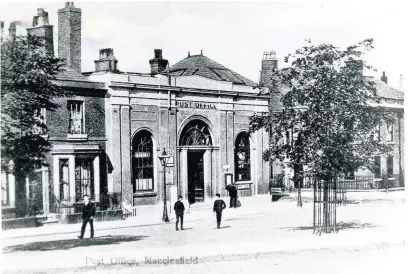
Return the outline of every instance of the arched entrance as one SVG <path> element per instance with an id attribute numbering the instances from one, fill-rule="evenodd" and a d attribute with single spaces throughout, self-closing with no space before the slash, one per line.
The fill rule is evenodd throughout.
<path id="1" fill-rule="evenodd" d="M 186 186 L 188 200 L 190 204 L 198 202 L 203 202 L 206 195 L 206 180 L 210 175 L 207 168 L 212 163 L 208 161 L 208 151 L 212 148 L 213 142 L 208 124 L 199 119 L 194 119 L 187 123 L 180 134 L 179 144 L 179 148 L 183 151 L 182 154 L 184 158 L 184 163 L 181 167 L 183 173 L 185 174 L 187 187 Z"/>

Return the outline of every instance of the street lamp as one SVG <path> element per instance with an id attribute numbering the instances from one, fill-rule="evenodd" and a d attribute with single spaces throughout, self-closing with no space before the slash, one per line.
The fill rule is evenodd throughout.
<path id="1" fill-rule="evenodd" d="M 167 210 L 167 205 L 166 180 L 166 168 L 168 161 L 171 157 L 172 156 L 167 155 L 167 154 L 164 147 L 163 149 L 162 156 L 159 156 L 160 161 L 163 167 L 164 177 L 164 198 L 163 196 L 164 204 L 162 221 L 166 222 L 170 222 L 169 221 Z"/>

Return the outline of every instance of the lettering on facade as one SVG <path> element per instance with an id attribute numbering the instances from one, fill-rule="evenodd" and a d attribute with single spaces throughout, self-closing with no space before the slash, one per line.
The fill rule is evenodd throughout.
<path id="1" fill-rule="evenodd" d="M 181 108 L 188 108 L 205 109 L 216 109 L 215 104 L 210 103 L 194 102 L 187 102 L 177 101 L 176 103 L 176 107 Z"/>

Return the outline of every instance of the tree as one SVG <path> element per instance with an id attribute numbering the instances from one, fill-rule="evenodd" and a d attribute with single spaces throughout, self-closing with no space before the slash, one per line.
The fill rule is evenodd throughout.
<path id="1" fill-rule="evenodd" d="M 25 179 L 31 172 L 45 164 L 45 158 L 50 146 L 48 140 L 44 138 L 47 128 L 44 119 L 44 111 L 55 111 L 59 106 L 53 102 L 53 98 L 64 96 L 64 91 L 53 82 L 59 72 L 63 70 L 63 64 L 62 60 L 46 53 L 43 38 L 30 35 L 26 37 L 12 36 L 6 39 L 2 39 L 1 56 L 1 129 L 2 133 L 1 140 L 1 167 L 3 171 L 13 173 L 16 177 L 16 201 L 25 200 Z"/>
<path id="2" fill-rule="evenodd" d="M 374 128 L 383 121 L 392 121 L 392 116 L 379 106 L 380 101 L 376 92 L 375 83 L 363 74 L 363 69 L 373 69 L 362 58 L 365 52 L 373 48 L 372 39 L 368 39 L 345 49 L 341 49 L 329 44 L 312 45 L 310 40 L 304 47 L 285 57 L 285 62 L 289 63 L 290 67 L 275 71 L 270 82 L 271 86 L 268 92 L 281 94 L 280 107 L 270 111 L 268 115 L 255 115 L 251 117 L 251 132 L 264 128 L 270 131 L 270 148 L 264 152 L 264 159 L 282 163 L 285 158 L 289 160 L 289 167 L 295 171 L 293 180 L 299 184 L 306 172 L 318 180 L 322 180 L 328 184 L 334 182 L 336 178 L 351 168 L 355 170 L 362 166 L 373 167 L 373 157 L 375 153 L 385 152 L 389 150 L 388 146 L 370 137 Z"/>

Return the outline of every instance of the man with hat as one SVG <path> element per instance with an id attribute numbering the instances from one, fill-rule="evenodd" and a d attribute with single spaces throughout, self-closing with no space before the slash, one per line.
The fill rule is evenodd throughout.
<path id="1" fill-rule="evenodd" d="M 178 196 L 178 200 L 174 205 L 174 209 L 176 216 L 176 231 L 180 230 L 178 228 L 179 219 L 181 222 L 181 230 L 184 230 L 183 225 L 183 217 L 185 208 L 183 202 L 180 200 L 182 200 L 182 196 Z"/>

